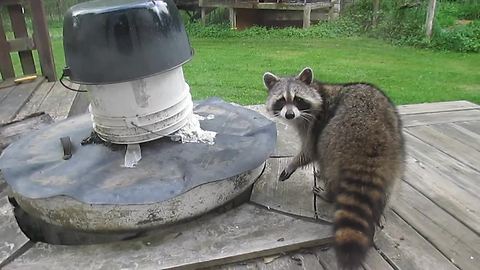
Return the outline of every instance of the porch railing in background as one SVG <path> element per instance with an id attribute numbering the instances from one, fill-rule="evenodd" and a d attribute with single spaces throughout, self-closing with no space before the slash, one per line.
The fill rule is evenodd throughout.
<path id="1" fill-rule="evenodd" d="M 36 68 L 32 51 L 37 49 L 42 73 L 49 81 L 56 81 L 55 66 L 45 12 L 42 0 L 0 0 L 0 9 L 7 9 L 11 24 L 11 28 L 14 35 L 13 39 L 8 40 L 5 29 L 3 25 L 2 13 L 0 13 L 0 72 L 4 80 L 10 78 L 18 77 L 15 72 L 10 53 L 18 52 L 22 69 L 24 75 L 36 74 Z M 29 4 L 33 33 L 32 37 L 29 37 L 25 18 L 25 6 Z"/>

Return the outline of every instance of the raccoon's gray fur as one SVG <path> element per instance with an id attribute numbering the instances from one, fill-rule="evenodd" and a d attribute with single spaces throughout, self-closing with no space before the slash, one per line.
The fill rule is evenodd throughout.
<path id="1" fill-rule="evenodd" d="M 339 267 L 343 269 L 355 269 L 360 266 L 368 250 L 372 244 L 376 226 L 379 222 L 389 195 L 395 181 L 399 179 L 403 171 L 404 149 L 401 122 L 395 107 L 386 95 L 373 85 L 365 83 L 328 84 L 313 80 L 313 70 L 306 68 L 295 77 L 278 77 L 268 72 L 264 74 L 264 82 L 269 94 L 266 105 L 267 109 L 272 115 L 283 118 L 297 129 L 302 144 L 301 151 L 281 173 L 279 180 L 283 181 L 289 178 L 296 169 L 314 162 L 319 167 L 319 175 L 326 183 L 326 197 L 337 205 L 334 219 L 335 247 Z"/>

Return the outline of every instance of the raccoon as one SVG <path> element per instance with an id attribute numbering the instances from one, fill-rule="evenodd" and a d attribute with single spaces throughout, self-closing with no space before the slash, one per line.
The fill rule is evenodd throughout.
<path id="1" fill-rule="evenodd" d="M 268 72 L 264 74 L 263 79 L 268 92 L 266 107 L 268 112 L 294 126 L 301 141 L 301 150 L 280 174 L 279 181 L 287 180 L 298 168 L 313 163 L 319 168 L 318 175 L 325 183 L 325 194 L 320 193 L 319 189 L 314 189 L 314 193 L 334 202 L 336 207 L 334 218 L 335 248 L 339 269 L 355 269 L 359 268 L 373 242 L 374 233 L 382 215 L 387 201 L 395 182 L 402 176 L 404 164 L 404 140 L 402 134 L 402 124 L 394 105 L 380 89 L 367 83 L 327 84 L 313 79 L 313 71 L 307 67 L 294 77 L 280 77 Z"/>

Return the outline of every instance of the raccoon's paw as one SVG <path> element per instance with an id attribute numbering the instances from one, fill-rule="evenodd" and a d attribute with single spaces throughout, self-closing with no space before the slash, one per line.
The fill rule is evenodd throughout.
<path id="1" fill-rule="evenodd" d="M 329 203 L 332 203 L 334 200 L 332 196 L 327 192 L 321 188 L 319 187 L 313 187 L 312 192 L 313 190 L 314 195 L 325 201 Z"/>
<path id="2" fill-rule="evenodd" d="M 287 168 L 283 170 L 279 177 L 279 181 L 283 181 L 282 182 L 288 179 L 292 175 L 295 170 L 288 170 L 288 168 Z"/>

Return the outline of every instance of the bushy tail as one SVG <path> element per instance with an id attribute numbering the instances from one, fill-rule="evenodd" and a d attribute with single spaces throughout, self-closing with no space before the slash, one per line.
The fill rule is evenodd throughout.
<path id="1" fill-rule="evenodd" d="M 334 221 L 335 239 L 335 247 L 338 264 L 341 269 L 349 270 L 358 269 L 365 258 L 368 249 L 372 246 L 375 227 L 379 222 L 382 213 L 385 206 L 386 196 L 384 188 L 384 182 L 379 177 L 365 176 L 358 175 L 354 176 L 344 176 L 340 179 L 336 197 L 336 209 Z"/>

